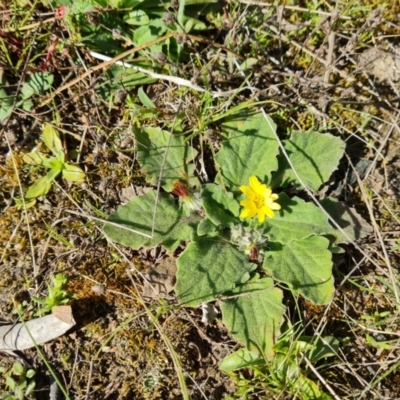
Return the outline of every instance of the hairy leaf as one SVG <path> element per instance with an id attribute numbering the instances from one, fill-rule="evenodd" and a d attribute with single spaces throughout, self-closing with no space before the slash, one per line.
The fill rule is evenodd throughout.
<path id="1" fill-rule="evenodd" d="M 263 268 L 272 273 L 274 278 L 287 284 L 296 292 L 301 294 L 315 303 L 320 304 L 325 304 L 331 300 L 333 295 L 334 289 L 332 275 L 332 253 L 328 250 L 329 240 L 323 237 L 312 236 L 301 240 L 293 241 L 287 244 L 283 245 L 279 243 L 269 243 L 270 251 L 266 252 L 263 264 Z"/>
<path id="2" fill-rule="evenodd" d="M 195 230 L 200 217 L 196 215 L 187 217 L 181 208 L 179 208 L 173 196 L 161 192 L 156 206 L 156 192 L 153 190 L 142 196 L 132 198 L 128 204 L 119 207 L 115 213 L 109 216 L 108 220 L 122 226 L 106 224 L 104 229 L 107 235 L 116 242 L 130 247 L 134 249 L 138 249 L 143 246 L 155 246 L 160 243 L 167 249 L 172 251 L 176 249 L 181 242 L 190 239 L 192 234 Z M 150 238 L 142 235 L 151 236 L 154 212 L 156 212 L 154 228 L 154 236 Z M 137 233 L 124 229 L 123 226 L 130 228 L 138 232 Z"/>
<path id="3" fill-rule="evenodd" d="M 197 155 L 197 151 L 185 143 L 182 136 L 175 136 L 158 128 L 151 128 L 147 127 L 136 131 L 135 135 L 138 145 L 138 159 L 143 169 L 148 176 L 151 184 L 156 185 L 158 181 L 165 153 L 167 152 L 161 180 L 162 187 L 168 192 L 172 191 L 174 181 L 179 180 L 184 182 L 188 180 L 194 185 L 198 182 L 194 175 L 194 168 L 193 164 L 187 164 Z"/>
<path id="4" fill-rule="evenodd" d="M 328 180 L 331 175 L 337 168 L 340 160 L 344 154 L 345 144 L 341 139 L 330 134 L 322 134 L 318 132 L 293 132 L 290 139 L 283 141 L 284 146 L 296 171 L 302 180 L 311 190 L 316 191 L 324 183 Z M 272 184 L 275 187 L 279 186 L 284 187 L 291 183 L 300 188 L 300 183 L 296 178 L 286 158 L 282 155 L 279 164 L 279 171 L 274 177 Z"/>
<path id="5" fill-rule="evenodd" d="M 255 175 L 263 182 L 268 182 L 271 177 L 271 172 L 277 170 L 278 166 L 277 156 L 279 147 L 274 135 L 276 126 L 270 118 L 264 118 L 263 114 L 256 114 L 247 118 L 243 125 L 238 129 L 228 129 L 229 139 L 225 141 L 222 148 L 216 156 L 215 159 L 220 168 L 220 176 L 225 184 L 233 190 L 238 190 L 240 185 L 247 185 L 250 176 Z"/>
<path id="6" fill-rule="evenodd" d="M 232 291 L 228 293 L 230 298 L 223 301 L 221 308 L 223 315 L 223 321 L 230 329 L 233 336 L 239 341 L 245 345 L 247 349 L 256 353 L 262 355 L 268 359 L 272 358 L 274 354 L 273 347 L 279 334 L 285 308 L 282 304 L 283 294 L 280 289 L 274 288 L 272 279 L 266 278 L 261 280 L 254 279 L 254 280 L 238 287 Z"/>
<path id="7" fill-rule="evenodd" d="M 312 235 L 320 235 L 328 233 L 332 231 L 332 229 L 328 222 L 328 217 L 316 206 L 312 203 L 306 202 L 298 197 L 290 198 L 284 193 L 279 193 L 279 199 L 275 201 L 281 205 L 281 210 L 276 212 L 274 219 L 267 219 L 265 234 L 267 235 L 271 241 L 284 243 L 288 243 L 294 240 L 299 240 Z"/>
<path id="8" fill-rule="evenodd" d="M 175 289 L 180 302 L 190 306 L 196 306 L 203 302 L 215 299 L 220 294 L 234 288 L 238 284 L 243 283 L 250 278 L 249 272 L 255 268 L 254 264 L 249 263 L 247 256 L 228 243 L 216 238 L 197 238 L 194 242 L 190 243 L 185 250 L 177 260 L 178 271 L 177 276 L 177 284 Z"/>

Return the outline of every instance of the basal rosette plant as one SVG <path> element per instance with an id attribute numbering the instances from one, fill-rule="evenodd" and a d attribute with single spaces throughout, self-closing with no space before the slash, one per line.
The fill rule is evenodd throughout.
<path id="1" fill-rule="evenodd" d="M 110 224 L 105 224 L 105 232 L 112 240 L 135 249 L 145 246 L 150 247 L 160 244 L 173 253 L 182 242 L 188 243 L 177 259 L 178 272 L 175 292 L 181 304 L 192 307 L 215 300 L 218 296 L 221 301 L 222 319 L 236 339 L 244 345 L 234 369 L 230 363 L 229 371 L 273 359 L 277 339 L 284 319 L 283 290 L 288 288 L 295 296 L 300 295 L 318 304 L 326 304 L 332 299 L 334 288 L 332 273 L 332 253 L 340 251 L 339 243 L 346 243 L 347 239 L 330 224 L 327 216 L 318 206 L 299 197 L 287 195 L 283 190 L 290 185 L 302 189 L 281 152 L 275 134 L 276 127 L 272 120 L 258 113 L 244 118 L 239 116 L 223 128 L 227 138 L 215 158 L 217 173 L 214 183 L 201 184 L 196 176 L 193 162 L 197 156 L 197 151 L 185 141 L 183 136 L 170 134 L 157 128 L 142 128 L 135 132 L 138 148 L 138 160 L 151 185 L 155 185 L 160 178 L 162 190 L 157 197 L 155 188 L 143 196 L 135 197 L 109 217 Z M 312 191 L 316 191 L 337 168 L 345 147 L 344 141 L 332 135 L 315 132 L 293 132 L 283 145 L 299 175 Z M 336 200 L 327 198 L 320 202 L 352 239 L 359 238 L 363 221 L 350 209 L 346 208 Z M 161 163 L 165 159 L 161 175 Z"/>

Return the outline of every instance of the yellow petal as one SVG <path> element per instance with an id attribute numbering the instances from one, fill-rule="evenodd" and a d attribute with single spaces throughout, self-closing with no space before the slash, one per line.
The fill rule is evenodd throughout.
<path id="1" fill-rule="evenodd" d="M 256 197 L 256 193 L 250 188 L 246 186 L 240 186 L 240 190 L 247 196 L 252 200 Z"/>
<path id="2" fill-rule="evenodd" d="M 245 209 L 241 212 L 240 217 L 241 219 L 248 218 L 253 218 L 256 213 L 256 211 L 251 209 Z"/>
<path id="3" fill-rule="evenodd" d="M 258 221 L 260 224 L 264 223 L 266 215 L 263 209 L 261 209 L 260 211 L 259 209 L 258 216 Z"/>
<path id="4" fill-rule="evenodd" d="M 249 181 L 250 187 L 257 193 L 259 192 L 259 188 L 261 184 L 260 183 L 256 176 L 250 176 Z"/>
<path id="5" fill-rule="evenodd" d="M 268 206 L 273 210 L 280 210 L 281 208 L 281 206 L 277 203 L 273 203 Z"/>
<path id="6" fill-rule="evenodd" d="M 265 207 L 262 208 L 263 212 L 270 218 L 274 218 L 274 213 L 271 209 L 271 208 L 265 206 Z"/>

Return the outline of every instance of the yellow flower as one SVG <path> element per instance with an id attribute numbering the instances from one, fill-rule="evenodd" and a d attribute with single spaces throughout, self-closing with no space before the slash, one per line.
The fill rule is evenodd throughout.
<path id="1" fill-rule="evenodd" d="M 250 187 L 244 186 L 240 186 L 240 190 L 249 198 L 241 201 L 239 204 L 245 208 L 240 215 L 240 219 L 251 218 L 257 215 L 259 223 L 264 223 L 266 215 L 270 218 L 274 217 L 274 210 L 280 210 L 281 206 L 274 201 L 280 197 L 276 194 L 273 194 L 271 189 L 265 184 L 260 183 L 256 176 L 250 176 L 249 181 Z"/>

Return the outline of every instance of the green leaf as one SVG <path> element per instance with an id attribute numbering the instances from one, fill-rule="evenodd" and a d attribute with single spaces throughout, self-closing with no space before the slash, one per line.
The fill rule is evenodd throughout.
<path id="1" fill-rule="evenodd" d="M 156 192 L 153 190 L 142 196 L 132 198 L 128 204 L 118 207 L 117 211 L 108 218 L 109 221 L 123 225 L 147 235 L 151 235 L 154 211 L 156 210 L 156 215 L 154 231 L 154 237 L 150 238 L 143 236 L 139 233 L 135 233 L 113 225 L 105 224 L 105 231 L 108 236 L 116 242 L 130 247 L 134 249 L 138 249 L 143 246 L 151 247 L 161 243 L 168 250 L 173 251 L 178 247 L 181 242 L 190 239 L 200 218 L 198 215 L 186 216 L 181 207 L 180 209 L 172 195 L 164 193 L 160 193 L 157 205 L 155 208 Z"/>
<path id="2" fill-rule="evenodd" d="M 292 393 L 295 395 L 300 394 L 300 398 L 303 400 L 333 400 L 330 396 L 322 392 L 317 385 L 317 384 L 302 374 L 299 375 L 292 385 Z"/>
<path id="3" fill-rule="evenodd" d="M 32 165 L 43 165 L 46 161 L 50 161 L 49 160 L 43 153 L 36 151 L 38 152 L 32 152 L 23 154 L 22 158 L 25 163 Z"/>
<path id="4" fill-rule="evenodd" d="M 81 14 L 86 13 L 92 10 L 97 7 L 97 5 L 95 1 L 89 0 L 81 0 L 77 1 L 73 1 L 71 6 L 70 11 L 73 14 Z"/>
<path id="5" fill-rule="evenodd" d="M 0 121 L 4 121 L 12 112 L 12 108 L 14 100 L 13 98 L 7 95 L 6 91 L 2 88 L 0 88 Z"/>
<path id="6" fill-rule="evenodd" d="M 36 372 L 34 371 L 36 370 L 30 369 L 26 372 L 26 377 L 30 379 L 35 376 Z"/>
<path id="7" fill-rule="evenodd" d="M 373 229 L 369 223 L 353 208 L 349 207 L 344 203 L 332 198 L 326 198 L 320 201 L 321 205 L 346 233 L 353 240 L 357 240 L 367 236 L 373 232 Z M 328 236 L 332 243 L 351 243 L 338 229 L 332 227 L 332 229 Z"/>
<path id="8" fill-rule="evenodd" d="M 150 20 L 148 16 L 145 11 L 138 9 L 139 10 L 135 10 L 131 11 L 124 16 L 124 22 L 130 25 L 136 25 L 140 26 L 141 25 L 145 25 L 149 24 Z"/>
<path id="9" fill-rule="evenodd" d="M 135 30 L 133 39 L 136 45 L 139 46 L 144 45 L 164 35 L 167 31 L 167 27 L 164 22 L 160 19 L 153 19 L 149 24 L 141 26 Z M 150 46 L 150 51 L 155 52 L 161 52 L 163 44 L 162 43 Z"/>
<path id="10" fill-rule="evenodd" d="M 76 165 L 72 165 L 68 163 L 65 163 L 62 172 L 63 177 L 68 181 L 75 182 L 83 182 L 85 179 L 85 174 L 82 169 L 78 166 Z"/>
<path id="11" fill-rule="evenodd" d="M 222 225 L 227 226 L 232 223 L 233 224 L 237 223 L 239 212 L 239 203 L 233 198 L 233 194 L 230 192 L 226 192 L 221 186 L 213 184 L 207 184 L 202 186 L 202 191 L 201 195 L 205 211 L 208 218 L 216 225 Z"/>
<path id="12" fill-rule="evenodd" d="M 289 285 L 295 292 L 301 294 L 310 300 L 317 304 L 326 304 L 331 300 L 334 292 L 334 288 L 332 276 L 332 266 L 331 253 L 328 249 L 329 241 L 323 237 L 312 236 L 301 240 L 293 241 L 284 245 L 277 243 L 269 242 L 270 251 L 266 252 L 263 264 L 263 268 L 272 273 L 274 278 Z"/>
<path id="13" fill-rule="evenodd" d="M 30 111 L 32 110 L 34 106 L 33 101 L 29 99 L 30 100 L 27 100 L 23 101 L 21 105 L 23 110 L 26 111 Z"/>
<path id="14" fill-rule="evenodd" d="M 227 131 L 230 132 L 229 139 L 225 141 L 222 148 L 216 156 L 215 159 L 221 170 L 219 176 L 223 178 L 225 184 L 233 190 L 237 190 L 240 185 L 247 185 L 251 175 L 255 175 L 263 182 L 268 182 L 271 177 L 271 172 L 277 170 L 278 164 L 277 157 L 279 146 L 275 138 L 274 133 L 276 126 L 270 118 L 265 119 L 262 113 L 248 117 L 244 124 L 238 129 L 233 129 L 229 126 Z"/>
<path id="15" fill-rule="evenodd" d="M 235 352 L 225 357 L 219 366 L 220 370 L 225 373 L 233 372 L 234 371 L 245 368 L 261 367 L 266 363 L 265 359 L 258 354 L 254 352 L 249 351 L 246 349 L 240 349 Z"/>
<path id="16" fill-rule="evenodd" d="M 16 386 L 16 382 L 11 376 L 7 375 L 6 378 L 6 383 L 8 387 L 12 390 L 15 390 Z"/>
<path id="17" fill-rule="evenodd" d="M 19 387 L 19 385 L 14 388 L 14 393 L 15 395 L 18 400 L 24 400 L 24 393 L 21 387 Z"/>
<path id="18" fill-rule="evenodd" d="M 40 94 L 45 92 L 49 90 L 54 81 L 54 77 L 51 73 L 47 72 L 37 72 L 30 76 L 29 81 L 22 86 L 21 90 L 22 98 L 25 100 L 29 98 L 35 94 Z"/>
<path id="19" fill-rule="evenodd" d="M 42 138 L 45 144 L 52 153 L 56 156 L 58 156 L 60 152 L 64 152 L 63 146 L 58 132 L 52 125 L 48 124 L 46 124 L 43 130 L 42 134 Z"/>
<path id="20" fill-rule="evenodd" d="M 318 338 L 310 336 L 301 336 L 295 343 L 302 342 L 307 344 L 311 344 L 311 348 L 305 351 L 304 353 L 309 360 L 313 363 L 315 363 L 323 358 L 330 357 L 337 355 L 339 348 L 339 342 L 336 338 L 332 337 L 318 337 Z"/>
<path id="21" fill-rule="evenodd" d="M 341 139 L 330 134 L 323 134 L 316 132 L 293 132 L 290 139 L 283 141 L 284 146 L 294 167 L 302 180 L 311 190 L 316 191 L 324 183 L 328 180 L 331 175 L 337 168 L 340 160 L 344 154 L 345 144 Z M 283 187 L 292 184 L 301 188 L 300 184 L 297 180 L 286 159 L 282 156 L 279 163 L 279 171 L 273 179 L 273 185 Z"/>
<path id="22" fill-rule="evenodd" d="M 60 173 L 64 167 L 64 163 L 57 158 L 51 158 L 47 161 L 46 159 L 45 166 L 47 167 L 54 170 L 54 171 L 58 171 L 58 173 Z"/>
<path id="23" fill-rule="evenodd" d="M 197 155 L 197 151 L 184 142 L 183 136 L 175 136 L 158 128 L 152 128 L 148 127 L 135 131 L 135 135 L 138 145 L 138 160 L 146 174 L 150 177 L 150 184 L 157 185 L 164 156 L 167 150 L 167 153 L 161 181 L 162 187 L 168 192 L 172 191 L 173 187 L 173 183 L 177 180 L 185 181 L 189 180 L 192 184 L 197 184 L 198 180 L 194 176 L 194 164 L 187 164 Z"/>
<path id="24" fill-rule="evenodd" d="M 45 176 L 39 179 L 33 183 L 33 184 L 28 190 L 25 196 L 26 199 L 33 199 L 42 196 L 46 195 L 49 191 L 51 189 L 52 183 L 59 174 L 61 172 L 58 170 L 50 170 Z"/>
<path id="25" fill-rule="evenodd" d="M 29 396 L 33 391 L 35 389 L 36 383 L 35 381 L 31 381 L 28 385 L 25 391 L 25 396 Z"/>
<path id="26" fill-rule="evenodd" d="M 228 243 L 219 239 L 203 238 L 199 238 L 194 242 L 190 243 L 177 260 L 177 284 L 175 290 L 180 302 L 188 306 L 196 306 L 203 302 L 215 299 L 215 297 L 222 293 L 232 289 L 238 284 L 243 283 L 250 278 L 249 272 L 253 270 L 256 266 L 248 262 L 248 257 L 244 254 Z"/>
<path id="27" fill-rule="evenodd" d="M 188 33 L 193 30 L 199 31 L 200 30 L 205 30 L 209 27 L 204 22 L 199 20 L 195 18 L 187 17 L 183 17 L 185 32 Z"/>
<path id="28" fill-rule="evenodd" d="M 156 109 L 156 106 L 147 95 L 141 87 L 138 90 L 138 96 L 140 100 L 145 107 L 149 109 Z"/>
<path id="29" fill-rule="evenodd" d="M 283 294 L 280 289 L 274 288 L 272 279 L 266 278 L 260 280 L 256 279 L 241 286 L 240 286 L 228 293 L 229 296 L 238 295 L 238 297 L 234 297 L 223 301 L 221 308 L 223 316 L 223 321 L 231 331 L 232 335 L 240 342 L 245 345 L 247 349 L 263 356 L 268 359 L 272 358 L 274 354 L 273 348 L 276 339 L 279 335 L 285 309 L 282 304 Z"/>
<path id="30" fill-rule="evenodd" d="M 258 64 L 259 60 L 256 58 L 255 58 L 249 57 L 251 58 L 247 58 L 240 66 L 240 68 L 243 72 L 244 71 L 254 68 L 254 66 Z"/>
<path id="31" fill-rule="evenodd" d="M 290 198 L 284 193 L 279 193 L 279 199 L 275 201 L 281 205 L 281 210 L 275 212 L 275 217 L 272 219 L 267 219 L 265 233 L 272 242 L 288 243 L 294 240 L 299 240 L 312 235 L 320 235 L 329 233 L 333 230 L 328 222 L 328 217 L 316 206 L 312 203 L 306 202 L 298 197 Z"/>
<path id="32" fill-rule="evenodd" d="M 204 235 L 210 236 L 208 237 L 215 236 L 217 233 L 217 227 L 207 218 L 203 218 L 198 225 L 197 230 L 197 235 L 200 236 L 206 236 Z"/>
<path id="33" fill-rule="evenodd" d="M 24 366 L 22 364 L 18 363 L 14 363 L 12 367 L 14 373 L 18 375 L 22 375 L 24 372 Z"/>

